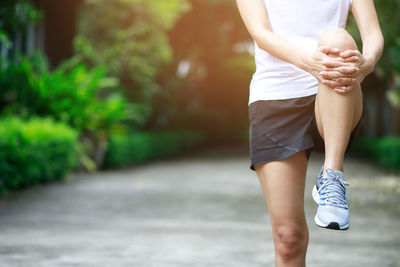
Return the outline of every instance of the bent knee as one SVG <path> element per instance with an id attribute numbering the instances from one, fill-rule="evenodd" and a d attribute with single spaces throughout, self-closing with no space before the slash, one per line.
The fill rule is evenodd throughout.
<path id="1" fill-rule="evenodd" d="M 333 28 L 324 32 L 320 37 L 318 44 L 318 46 L 326 45 L 330 45 L 335 47 L 342 51 L 350 49 L 355 50 L 353 49 L 358 49 L 356 43 L 353 38 L 345 29 L 341 28 Z"/>
<path id="2" fill-rule="evenodd" d="M 299 227 L 291 226 L 280 226 L 277 231 L 276 236 L 277 237 L 276 248 L 279 256 L 284 260 L 289 261 L 294 258 L 295 258 L 304 251 L 305 247 L 306 239 L 306 234 Z"/>

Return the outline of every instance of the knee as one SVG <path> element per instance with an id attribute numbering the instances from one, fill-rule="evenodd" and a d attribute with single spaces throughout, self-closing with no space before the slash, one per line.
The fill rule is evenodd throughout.
<path id="1" fill-rule="evenodd" d="M 318 44 L 318 46 L 329 45 L 333 46 L 337 48 L 341 51 L 347 50 L 350 49 L 355 50 L 353 49 L 358 49 L 356 43 L 352 37 L 345 29 L 341 28 L 333 28 L 324 32 L 320 37 Z"/>
<path id="2" fill-rule="evenodd" d="M 277 237 L 276 248 L 278 256 L 285 262 L 289 262 L 294 259 L 296 259 L 300 255 L 306 250 L 307 242 L 308 242 L 307 237 L 307 232 L 302 230 L 297 226 L 280 226 L 277 231 L 276 236 Z"/>

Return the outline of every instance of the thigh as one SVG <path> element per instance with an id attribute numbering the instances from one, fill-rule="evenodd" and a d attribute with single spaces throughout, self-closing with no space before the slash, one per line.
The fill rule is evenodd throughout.
<path id="1" fill-rule="evenodd" d="M 288 226 L 296 228 L 303 232 L 307 227 L 304 212 L 304 193 L 307 165 L 308 159 L 305 151 L 302 151 L 282 160 L 270 162 L 263 164 L 256 164 L 255 166 L 258 177 L 264 193 L 269 213 L 274 234 L 279 226 Z"/>

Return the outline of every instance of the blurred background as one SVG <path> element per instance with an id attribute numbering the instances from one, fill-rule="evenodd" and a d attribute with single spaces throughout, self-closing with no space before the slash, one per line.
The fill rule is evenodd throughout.
<path id="1" fill-rule="evenodd" d="M 254 71 L 253 42 L 246 30 L 237 10 L 235 0 L 74 0 L 64 1 L 42 0 L 1 0 L 0 8 L 0 192 L 3 193 L 47 181 L 61 179 L 71 172 L 89 172 L 132 165 L 150 160 L 189 152 L 200 147 L 247 145 L 248 141 L 248 117 L 247 110 L 249 82 Z M 367 77 L 362 86 L 366 100 L 366 117 L 353 153 L 370 159 L 389 168 L 400 169 L 400 27 L 399 2 L 395 0 L 375 1 L 385 40 L 385 51 L 374 73 Z M 354 18 L 350 14 L 347 28 L 362 47 Z"/>

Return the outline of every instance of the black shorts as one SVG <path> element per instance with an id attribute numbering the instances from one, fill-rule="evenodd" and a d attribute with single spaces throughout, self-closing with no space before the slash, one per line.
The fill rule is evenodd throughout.
<path id="1" fill-rule="evenodd" d="M 311 151 L 322 153 L 325 151 L 324 142 L 318 131 L 315 117 L 314 106 L 316 94 L 310 96 L 280 100 L 260 100 L 250 103 L 248 108 L 250 153 L 251 162 L 250 169 L 255 171 L 254 164 L 280 160 L 288 157 L 298 152 L 305 150 L 309 158 Z M 349 151 L 364 115 L 364 107 L 363 113 L 356 127 L 351 133 L 346 151 L 346 153 Z"/>

